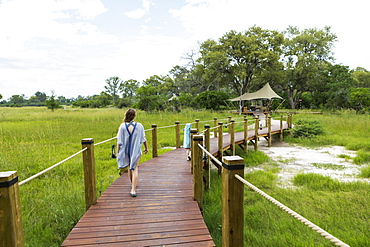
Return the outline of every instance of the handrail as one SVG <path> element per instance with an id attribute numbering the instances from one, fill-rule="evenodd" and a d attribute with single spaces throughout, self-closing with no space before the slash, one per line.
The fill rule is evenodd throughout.
<path id="1" fill-rule="evenodd" d="M 52 169 L 56 167 L 65 162 L 81 153 L 87 149 L 88 148 L 85 148 L 81 150 L 65 159 L 54 165 L 53 165 L 46 169 L 26 179 L 20 182 L 19 181 L 19 186 L 20 186 L 30 181 L 35 178 Z"/>
<path id="2" fill-rule="evenodd" d="M 236 174 L 235 177 L 240 181 L 256 192 L 264 197 L 268 200 L 300 221 L 309 227 L 313 230 L 317 232 L 324 237 L 329 240 L 333 243 L 338 246 L 344 247 L 348 247 L 350 246 L 346 244 L 321 228 L 297 213 L 278 201 L 253 185 L 240 176 Z"/>
<path id="3" fill-rule="evenodd" d="M 198 147 L 202 149 L 207 155 L 219 165 L 222 166 L 222 162 L 220 161 L 209 152 L 205 149 L 202 145 L 198 144 Z"/>
<path id="4" fill-rule="evenodd" d="M 305 218 L 289 208 L 278 201 L 253 185 L 237 174 L 235 174 L 235 178 L 236 178 L 243 183 L 276 205 L 280 208 L 288 213 L 309 227 L 313 230 L 317 232 L 325 238 L 329 240 L 336 245 L 342 247 L 348 247 L 350 246 L 340 240 L 321 228 Z M 197 144 L 200 149 L 219 165 L 222 166 L 223 163 L 220 161 L 209 152 L 203 146 L 199 144 Z"/>
<path id="5" fill-rule="evenodd" d="M 93 145 L 96 146 L 102 144 L 109 141 L 113 140 L 117 138 L 117 136 L 113 137 L 109 139 L 105 140 L 95 144 Z"/>

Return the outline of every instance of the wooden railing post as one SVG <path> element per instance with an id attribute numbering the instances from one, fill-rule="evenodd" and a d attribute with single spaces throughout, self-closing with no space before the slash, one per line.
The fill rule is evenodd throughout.
<path id="1" fill-rule="evenodd" d="M 198 132 L 197 129 L 190 129 L 190 145 L 191 155 L 190 153 L 191 157 L 193 154 L 193 144 L 192 142 L 194 134 L 195 136 Z M 191 174 L 193 174 L 194 164 L 194 160 L 192 157 L 191 161 Z"/>
<path id="2" fill-rule="evenodd" d="M 200 120 L 199 119 L 195 119 L 195 126 L 197 130 L 198 133 L 199 131 L 199 122 Z"/>
<path id="3" fill-rule="evenodd" d="M 181 122 L 177 121 L 175 123 L 175 127 L 176 143 L 176 148 L 180 148 L 181 147 L 180 138 L 180 123 Z"/>
<path id="4" fill-rule="evenodd" d="M 91 207 L 89 206 L 96 204 L 97 199 L 96 194 L 96 176 L 95 167 L 94 146 L 94 142 L 93 138 L 85 138 L 87 139 L 82 139 L 81 144 L 82 142 L 82 149 L 86 148 L 88 149 L 83 152 L 83 160 L 84 174 L 85 196 L 85 200 L 86 210 L 87 210 Z"/>
<path id="5" fill-rule="evenodd" d="M 291 130 L 292 126 L 292 120 L 293 122 L 292 118 L 293 114 L 288 115 L 290 116 L 289 119 L 289 127 Z"/>
<path id="6" fill-rule="evenodd" d="M 245 115 L 244 120 L 244 146 L 245 144 L 244 148 L 244 152 L 247 153 L 248 153 L 248 120 Z"/>
<path id="7" fill-rule="evenodd" d="M 230 125 L 232 117 L 230 115 L 228 118 L 228 123 L 227 126 L 229 135 L 231 133 L 230 130 Z"/>
<path id="8" fill-rule="evenodd" d="M 204 161 L 204 169 L 203 173 L 204 178 L 205 190 L 209 190 L 210 186 L 210 159 L 208 156 L 204 156 L 206 157 Z M 205 124 L 204 129 L 205 127 L 204 137 L 204 141 L 206 150 L 209 151 L 210 151 L 210 126 L 209 124 Z"/>
<path id="9" fill-rule="evenodd" d="M 258 138 L 259 122 L 259 117 L 256 117 L 255 120 L 255 132 L 254 147 L 255 151 L 259 150 L 258 149 Z"/>
<path id="10" fill-rule="evenodd" d="M 243 235 L 244 229 L 243 225 L 244 221 L 244 201 L 244 184 L 234 177 L 237 174 L 242 177 L 244 177 L 244 162 L 243 158 L 236 156 L 226 156 L 223 158 L 222 179 L 222 246 L 226 247 L 243 246 Z"/>
<path id="11" fill-rule="evenodd" d="M 267 121 L 268 133 L 268 147 L 271 147 L 272 146 L 272 142 L 271 127 L 271 115 L 268 115 Z"/>
<path id="12" fill-rule="evenodd" d="M 283 140 L 283 117 L 281 114 L 280 119 L 280 142 L 284 141 Z"/>
<path id="13" fill-rule="evenodd" d="M 220 122 L 218 124 L 218 159 L 221 160 L 222 160 L 223 152 L 223 129 L 222 131 L 223 124 L 224 123 Z"/>
<path id="14" fill-rule="evenodd" d="M 217 118 L 215 116 L 214 118 L 214 137 L 217 137 L 218 131 L 218 129 L 216 128 L 218 124 L 217 122 Z"/>
<path id="15" fill-rule="evenodd" d="M 156 124 L 152 124 L 152 156 L 153 158 L 158 157 L 158 153 L 157 138 L 157 126 Z"/>
<path id="16" fill-rule="evenodd" d="M 287 113 L 287 121 L 288 129 L 292 128 L 291 127 L 291 114 L 289 113 Z"/>
<path id="17" fill-rule="evenodd" d="M 199 143 L 202 147 L 203 145 L 203 135 L 193 135 L 192 140 L 192 149 L 193 171 L 193 194 L 194 192 L 193 199 L 197 202 L 200 209 L 202 209 L 203 202 L 203 194 L 202 196 L 203 188 L 203 176 L 202 167 L 203 169 L 202 155 L 203 151 L 202 150 L 198 145 Z"/>
<path id="18" fill-rule="evenodd" d="M 11 171 L 7 172 L 0 172 L 0 246 L 13 247 L 24 247 L 24 236 L 21 215 L 21 208 L 20 201 L 18 180 L 18 176 L 16 171 Z"/>
<path id="19" fill-rule="evenodd" d="M 235 120 L 230 120 L 229 128 L 230 138 L 230 148 L 232 152 L 233 157 L 235 154 L 235 137 L 234 126 Z"/>

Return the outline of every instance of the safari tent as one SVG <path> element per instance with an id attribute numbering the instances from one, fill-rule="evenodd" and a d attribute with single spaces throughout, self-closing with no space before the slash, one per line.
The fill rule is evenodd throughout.
<path id="1" fill-rule="evenodd" d="M 262 99 L 268 99 L 269 101 L 270 102 L 266 105 L 265 109 L 261 109 L 263 108 L 262 106 L 259 108 L 255 106 L 250 108 L 253 110 L 257 110 L 255 109 L 262 110 L 269 110 L 269 107 L 272 99 L 277 98 L 283 99 L 279 95 L 274 92 L 268 82 L 267 84 L 257 91 L 252 93 L 245 93 L 242 95 L 232 99 L 229 99 L 229 101 L 239 101 L 239 105 L 240 109 L 241 112 L 242 102 L 242 101 L 249 100 L 254 100 L 256 101 Z"/>

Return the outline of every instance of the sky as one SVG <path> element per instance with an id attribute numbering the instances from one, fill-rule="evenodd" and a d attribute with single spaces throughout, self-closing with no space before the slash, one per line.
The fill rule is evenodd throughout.
<path id="1" fill-rule="evenodd" d="M 328 25 L 338 38 L 333 49 L 336 64 L 346 65 L 353 69 L 360 66 L 370 71 L 370 21 L 368 15 L 370 2 L 363 0 L 342 1 L 334 0 L 313 0 L 309 1 L 289 0 L 266 0 L 262 1 L 240 0 L 31 0 L 0 0 L 0 93 L 6 101 L 13 95 L 25 95 L 27 99 L 38 91 L 74 99 L 78 96 L 91 96 L 102 92 L 108 78 L 116 76 L 123 80 L 134 79 L 141 82 L 153 75 L 167 75 L 174 66 L 186 64 L 185 54 L 197 49 L 200 43 L 208 39 L 217 39 L 231 30 L 242 32 L 255 25 L 265 29 L 282 31 L 291 26 L 296 26 L 302 30 L 306 28 L 323 28 Z"/>

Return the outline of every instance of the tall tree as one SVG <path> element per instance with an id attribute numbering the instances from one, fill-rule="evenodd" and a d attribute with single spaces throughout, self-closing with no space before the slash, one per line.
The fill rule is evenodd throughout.
<path id="1" fill-rule="evenodd" d="M 292 109 L 295 109 L 301 97 L 302 93 L 306 92 L 310 92 L 312 84 L 317 80 L 320 71 L 324 70 L 329 62 L 333 60 L 331 48 L 338 37 L 331 32 L 331 28 L 326 26 L 323 30 L 312 28 L 301 31 L 296 27 L 289 27 L 285 33 L 286 39 L 284 49 L 284 55 L 282 59 L 284 66 L 284 80 L 280 83 L 280 87 L 287 95 Z"/>
<path id="2" fill-rule="evenodd" d="M 14 104 L 20 106 L 26 101 L 25 96 L 24 94 L 20 95 L 12 95 L 10 99 L 9 98 L 9 102 Z"/>
<path id="3" fill-rule="evenodd" d="M 169 76 L 162 76 L 154 75 L 149 78 L 143 81 L 143 85 L 146 86 L 151 86 L 155 88 L 156 90 L 156 94 L 159 95 L 170 97 L 175 93 L 177 93 L 177 91 L 173 81 Z"/>
<path id="4" fill-rule="evenodd" d="M 267 30 L 254 26 L 244 32 L 231 31 L 222 36 L 218 41 L 212 40 L 208 40 L 202 43 L 200 49 L 201 56 L 199 60 L 204 67 L 204 73 L 203 80 L 210 84 L 216 84 L 218 88 L 227 87 L 231 86 L 235 94 L 242 94 L 248 91 L 256 78 L 261 77 L 268 71 L 272 72 L 280 68 L 279 59 L 281 55 L 281 49 L 284 38 L 282 34 L 276 31 Z"/>
<path id="5" fill-rule="evenodd" d="M 350 107 L 349 102 L 350 98 L 349 97 L 350 92 L 354 85 L 353 84 L 352 72 L 348 66 L 340 65 L 333 65 L 328 63 L 325 68 L 318 72 L 316 79 L 312 82 L 310 87 L 309 92 L 303 93 L 304 97 L 300 97 L 304 99 L 303 103 L 306 107 L 315 108 L 322 108 L 337 109 L 346 108 Z"/>
<path id="6" fill-rule="evenodd" d="M 118 77 L 111 77 L 105 81 L 106 83 L 107 84 L 103 87 L 107 90 L 104 90 L 113 97 L 113 103 L 114 105 L 118 97 L 119 88 L 122 82 L 122 80 Z"/>
<path id="7" fill-rule="evenodd" d="M 352 74 L 354 79 L 355 85 L 356 87 L 369 88 L 370 88 L 370 72 L 364 68 L 360 67 L 358 67 Z"/>
<path id="8" fill-rule="evenodd" d="M 139 88 L 139 82 L 133 79 L 129 79 L 131 80 L 124 81 L 121 83 L 119 87 L 119 91 L 122 93 L 122 97 L 125 98 L 129 98 L 134 96 L 135 95 L 135 91 Z"/>
<path id="9" fill-rule="evenodd" d="M 46 93 L 41 92 L 37 91 L 35 94 L 36 98 L 37 98 L 38 102 L 46 102 L 44 101 L 48 98 L 47 97 Z"/>

